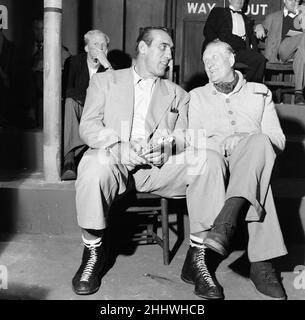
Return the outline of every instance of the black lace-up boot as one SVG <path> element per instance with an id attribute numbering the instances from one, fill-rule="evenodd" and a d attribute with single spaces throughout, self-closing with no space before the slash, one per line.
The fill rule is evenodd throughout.
<path id="1" fill-rule="evenodd" d="M 79 268 L 72 281 L 73 290 L 76 294 L 83 295 L 87 295 L 92 294 L 98 291 L 101 283 L 101 274 L 104 267 L 106 259 L 105 255 L 105 251 L 103 248 L 102 242 L 95 245 L 90 245 L 84 244 L 84 249 L 82 258 L 82 262 Z"/>
<path id="2" fill-rule="evenodd" d="M 271 261 L 263 261 L 259 262 L 252 262 L 250 269 L 250 281 L 254 286 L 257 292 L 263 297 L 268 299 L 281 300 L 286 300 L 287 298 L 284 288 L 279 278 L 280 278 L 273 266 Z"/>
<path id="3" fill-rule="evenodd" d="M 202 248 L 190 246 L 183 266 L 181 275 L 181 279 L 187 283 L 191 284 L 195 284 L 194 293 L 200 297 L 206 299 L 223 299 L 224 297 L 222 288 L 218 282 L 215 276 L 215 271 L 220 261 L 214 252 L 206 248 L 200 247 Z"/>

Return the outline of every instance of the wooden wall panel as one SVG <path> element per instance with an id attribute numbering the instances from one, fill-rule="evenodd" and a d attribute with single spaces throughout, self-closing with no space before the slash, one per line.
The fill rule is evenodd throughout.
<path id="1" fill-rule="evenodd" d="M 139 28 L 142 27 L 154 25 L 155 26 L 164 25 L 165 19 L 166 0 L 153 0 L 155 1 L 147 0 L 126 0 L 126 13 L 125 48 L 126 52 L 133 56 L 135 52 L 135 44 L 137 36 L 138 36 Z"/>
<path id="2" fill-rule="evenodd" d="M 123 50 L 123 27 L 124 29 L 123 23 L 124 9 L 124 0 L 93 0 L 93 27 L 101 30 L 105 32 L 110 38 L 110 49 L 116 49 Z"/>

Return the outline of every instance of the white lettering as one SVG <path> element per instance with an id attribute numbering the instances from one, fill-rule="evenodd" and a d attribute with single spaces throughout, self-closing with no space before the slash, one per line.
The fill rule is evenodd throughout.
<path id="1" fill-rule="evenodd" d="M 262 10 L 262 15 L 266 15 L 266 8 L 268 8 L 268 4 L 261 4 Z"/>
<path id="2" fill-rule="evenodd" d="M 204 3 L 202 3 L 199 10 L 198 9 L 198 14 L 202 13 L 206 14 L 207 13 L 206 8 Z"/>
<path id="3" fill-rule="evenodd" d="M 0 5 L 0 29 L 8 29 L 8 11 L 6 6 L 2 5 Z"/>
<path id="4" fill-rule="evenodd" d="M 8 289 L 8 272 L 6 266 L 2 265 L 0 265 L 0 289 Z"/>
<path id="5" fill-rule="evenodd" d="M 247 10 L 245 13 L 246 15 L 250 14 L 255 15 L 260 15 L 260 11 L 261 11 L 261 15 L 265 15 L 266 13 L 266 8 L 268 8 L 268 4 L 250 4 L 252 5 L 248 5 Z"/>
<path id="6" fill-rule="evenodd" d="M 207 5 L 209 9 L 210 12 L 216 5 L 216 3 L 210 4 L 211 3 L 207 3 Z"/>
<path id="7" fill-rule="evenodd" d="M 188 14 L 199 14 L 203 13 L 204 14 L 208 14 L 216 5 L 216 3 L 191 2 L 188 2 L 187 5 L 187 10 Z"/>
<path id="8" fill-rule="evenodd" d="M 197 10 L 198 4 L 199 3 L 192 3 L 194 2 L 188 3 L 190 2 L 187 3 L 188 9 L 188 14 L 195 14 Z"/>
<path id="9" fill-rule="evenodd" d="M 305 267 L 302 265 L 298 265 L 300 266 L 296 266 L 294 270 L 294 273 L 297 274 L 297 275 L 294 280 L 293 284 L 295 289 L 299 290 L 301 289 L 305 289 Z"/>

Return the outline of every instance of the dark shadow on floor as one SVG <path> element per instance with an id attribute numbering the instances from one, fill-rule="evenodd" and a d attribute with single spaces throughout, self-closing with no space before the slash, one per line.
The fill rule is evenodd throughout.
<path id="1" fill-rule="evenodd" d="M 105 274 L 111 269 L 115 262 L 118 255 L 133 255 L 139 245 L 156 245 L 158 244 L 151 239 L 142 236 L 148 233 L 147 232 L 149 227 L 161 237 L 161 223 L 156 215 L 132 213 L 126 213 L 126 209 L 137 204 L 137 206 L 148 205 L 147 199 L 144 204 L 139 201 L 135 202 L 135 198 L 133 192 L 113 204 L 109 216 L 109 225 L 104 241 L 107 251 L 109 264 L 104 273 Z M 186 212 L 186 203 L 184 198 L 180 200 L 169 200 L 169 225 L 170 239 L 174 237 L 174 243 L 170 242 L 170 261 L 174 257 L 184 240 L 184 215 Z M 150 199 L 149 205 L 158 206 L 158 200 L 154 199 Z M 160 257 L 162 257 L 162 248 L 159 247 L 160 253 Z"/>

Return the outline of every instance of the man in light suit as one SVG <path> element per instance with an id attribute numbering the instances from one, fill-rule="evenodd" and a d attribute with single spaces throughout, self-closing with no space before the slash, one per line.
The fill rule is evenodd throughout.
<path id="1" fill-rule="evenodd" d="M 203 243 L 202 233 L 210 228 L 222 204 L 216 185 L 222 183 L 222 174 L 209 169 L 209 160 L 204 151 L 200 153 L 189 147 L 189 136 L 187 132 L 189 95 L 181 87 L 163 78 L 172 56 L 173 42 L 167 30 L 161 27 L 147 27 L 140 32 L 137 42 L 137 54 L 135 65 L 128 69 L 110 71 L 93 75 L 88 88 L 84 109 L 80 125 L 80 136 L 90 148 L 84 155 L 79 165 L 76 186 L 76 203 L 78 224 L 82 230 L 84 249 L 82 262 L 72 281 L 74 291 L 78 294 L 92 294 L 99 289 L 101 282 L 100 276 L 107 262 L 104 250 L 103 239 L 110 207 L 114 200 L 132 188 L 142 192 L 150 192 L 167 197 L 186 196 L 190 221 L 191 237 L 190 244 L 193 249 L 188 255 L 190 272 L 188 282 L 195 285 L 195 293 L 202 297 L 220 300 L 223 296 L 221 289 L 205 264 L 205 256 L 195 243 Z M 151 153 L 146 149 L 150 144 L 156 148 Z M 164 141 L 164 148 L 158 149 L 160 141 Z"/>
<path id="2" fill-rule="evenodd" d="M 246 75 L 247 81 L 262 82 L 265 68 L 265 59 L 263 55 L 258 52 L 257 40 L 253 32 L 253 28 L 252 23 L 242 10 L 245 0 L 229 0 L 230 6 L 225 8 L 219 7 L 214 7 L 210 13 L 204 27 L 203 34 L 205 38 L 203 45 L 202 53 L 208 43 L 216 39 L 223 41 L 231 45 L 236 55 L 236 62 L 246 63 L 248 66 Z"/>
<path id="3" fill-rule="evenodd" d="M 282 300 L 286 299 L 286 294 L 273 265 L 273 259 L 287 253 L 280 227 L 273 199 L 270 183 L 271 175 L 276 155 L 285 148 L 285 137 L 280 126 L 270 91 L 265 85 L 246 81 L 240 72 L 235 72 L 233 67 L 235 63 L 233 49 L 226 43 L 216 40 L 208 45 L 203 55 L 203 60 L 208 77 L 210 81 L 207 85 L 195 89 L 190 92 L 189 125 L 193 130 L 205 129 L 206 147 L 210 150 L 209 158 L 213 152 L 214 158 L 213 165 L 223 173 L 224 180 L 222 185 L 218 189 L 224 200 L 224 204 L 214 222 L 211 230 L 205 238 L 203 244 L 216 252 L 221 256 L 227 257 L 233 235 L 237 228 L 239 219 L 244 220 L 247 224 L 249 236 L 248 247 L 248 256 L 251 263 L 250 272 L 250 279 L 256 289 L 264 298 Z"/>
<path id="4" fill-rule="evenodd" d="M 256 36 L 261 39 L 266 37 L 265 44 L 265 56 L 268 61 L 273 62 L 283 61 L 283 63 L 293 58 L 293 68 L 295 76 L 295 104 L 305 105 L 304 93 L 305 81 L 305 34 L 302 30 L 298 20 L 298 6 L 299 1 L 295 0 L 283 0 L 284 4 L 283 10 L 277 11 L 268 15 L 265 19 L 262 24 L 258 24 L 255 28 Z"/>

